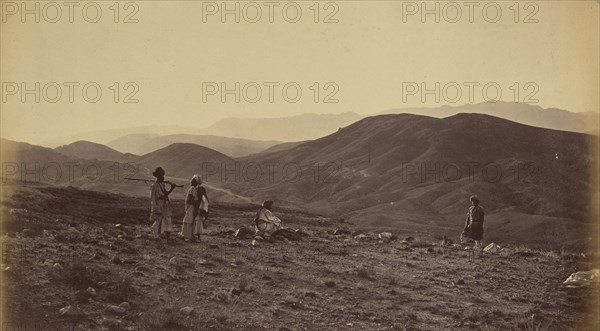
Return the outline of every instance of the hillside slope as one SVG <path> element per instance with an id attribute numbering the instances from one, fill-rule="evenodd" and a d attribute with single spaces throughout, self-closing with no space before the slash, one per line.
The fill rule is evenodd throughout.
<path id="1" fill-rule="evenodd" d="M 590 175 L 597 161 L 591 153 L 595 137 L 583 134 L 532 127 L 490 116 L 478 114 L 460 114 L 442 119 L 406 114 L 369 117 L 328 136 L 283 151 L 238 159 L 242 165 L 256 163 L 278 163 L 273 179 L 263 176 L 256 180 L 239 181 L 238 189 L 244 195 L 266 198 L 273 198 L 310 208 L 346 213 L 351 218 L 375 225 L 403 224 L 426 216 L 433 224 L 454 226 L 461 221 L 468 205 L 468 195 L 479 194 L 490 217 L 495 214 L 500 218 L 523 215 L 538 215 L 563 220 L 586 221 L 593 215 L 589 202 L 595 193 Z M 557 227 L 565 227 L 561 220 Z"/>
<path id="2" fill-rule="evenodd" d="M 345 329 L 378 330 L 531 330 L 545 328 L 555 330 L 589 330 L 598 325 L 598 292 L 590 288 L 568 289 L 561 284 L 572 273 L 598 266 L 577 251 L 537 250 L 522 246 L 507 246 L 499 253 L 480 256 L 455 245 L 442 245 L 440 240 L 418 232 L 395 232 L 396 240 L 379 240 L 376 233 L 361 230 L 360 225 L 341 223 L 316 215 L 289 210 L 275 209 L 286 226 L 301 230 L 304 234 L 299 241 L 277 240 L 270 242 L 233 238 L 233 229 L 250 223 L 257 205 L 215 204 L 201 245 L 177 240 L 174 246 L 159 246 L 151 237 L 147 225 L 148 209 L 147 199 L 66 188 L 22 185 L 5 187 L 6 197 L 1 204 L 3 249 L 1 285 L 5 326 L 18 329 L 87 330 L 251 330 L 306 329 L 333 330 Z M 173 200 L 175 227 L 179 229 L 183 211 L 183 201 Z M 347 231 L 335 236 L 332 231 L 340 228 Z"/>

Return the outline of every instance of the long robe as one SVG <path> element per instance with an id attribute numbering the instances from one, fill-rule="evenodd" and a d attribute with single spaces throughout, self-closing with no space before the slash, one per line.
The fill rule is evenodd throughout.
<path id="1" fill-rule="evenodd" d="M 462 235 L 477 241 L 481 241 L 483 238 L 483 229 L 484 217 L 485 213 L 483 209 L 479 206 L 471 206 L 468 211 L 464 229 Z"/>
<path id="2" fill-rule="evenodd" d="M 171 211 L 170 204 L 164 182 L 156 182 L 152 184 L 150 197 L 151 205 L 150 221 L 153 222 L 151 228 L 155 237 L 157 237 L 164 233 L 173 231 L 171 216 Z"/>
<path id="3" fill-rule="evenodd" d="M 257 213 L 255 220 L 255 229 L 257 233 L 261 233 L 270 234 L 277 230 L 281 228 L 282 221 L 277 217 L 273 215 L 271 211 L 266 208 L 262 207 Z"/>
<path id="4" fill-rule="evenodd" d="M 186 197 L 185 208 L 185 213 L 182 226 L 181 235 L 186 238 L 193 239 L 195 235 L 202 234 L 204 229 L 204 222 L 208 214 L 208 200 L 206 190 L 201 186 L 191 186 L 188 190 Z"/>

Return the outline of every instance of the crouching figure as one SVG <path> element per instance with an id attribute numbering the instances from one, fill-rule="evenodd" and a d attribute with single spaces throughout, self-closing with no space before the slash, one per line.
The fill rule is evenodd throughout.
<path id="1" fill-rule="evenodd" d="M 254 221 L 256 234 L 264 237 L 268 237 L 276 231 L 282 228 L 282 221 L 271 212 L 273 201 L 269 200 L 263 202 L 262 207 L 258 210 Z"/>

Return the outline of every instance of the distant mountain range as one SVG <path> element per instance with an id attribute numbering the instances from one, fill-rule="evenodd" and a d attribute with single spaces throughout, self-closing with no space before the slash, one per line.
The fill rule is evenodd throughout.
<path id="1" fill-rule="evenodd" d="M 242 119 L 238 118 L 230 118 L 219 121 L 207 128 L 202 130 L 203 134 L 209 134 L 230 137 L 258 140 L 298 141 L 314 139 L 330 134 L 336 131 L 340 128 L 348 125 L 364 117 L 363 116 L 352 112 L 348 112 L 340 114 L 306 114 L 294 116 L 277 118 L 259 118 L 255 119 L 249 118 Z"/>
<path id="2" fill-rule="evenodd" d="M 221 145 L 214 136 L 243 139 L 244 141 L 230 141 L 246 147 L 252 141 L 261 141 L 257 146 L 267 145 L 271 146 L 279 142 L 297 141 L 315 139 L 334 132 L 341 127 L 348 125 L 364 117 L 355 113 L 343 113 L 341 114 L 305 114 L 294 116 L 275 118 L 232 118 L 221 120 L 206 128 L 197 128 L 181 126 L 164 126 L 158 125 L 116 129 L 101 130 L 71 135 L 43 142 L 42 145 L 54 148 L 62 145 L 66 145 L 76 141 L 83 140 L 108 145 L 122 152 L 129 152 L 134 154 L 147 152 L 150 145 L 143 147 L 149 140 L 163 136 L 187 135 L 193 140 L 203 139 L 203 140 L 217 145 Z M 155 145 L 161 145 L 158 141 Z"/>
<path id="3" fill-rule="evenodd" d="M 147 187 L 126 182 L 121 179 L 127 174 L 152 180 L 150 173 L 159 164 L 167 170 L 167 178 L 186 184 L 193 173 L 200 173 L 215 196 L 231 201 L 238 200 L 259 202 L 264 199 L 273 199 L 280 205 L 293 205 L 325 213 L 340 215 L 352 221 L 375 227 L 397 227 L 408 222 L 418 227 L 461 227 L 471 193 L 479 195 L 487 212 L 490 229 L 503 232 L 505 236 L 523 237 L 528 231 L 544 238 L 572 235 L 570 227 L 583 228 L 594 209 L 588 202 L 598 198 L 591 172 L 599 165 L 592 151 L 597 150 L 597 136 L 585 134 L 534 127 L 483 114 L 459 114 L 442 119 L 410 114 L 391 114 L 368 117 L 317 140 L 276 145 L 269 150 L 243 157 L 233 158 L 210 148 L 189 143 L 176 143 L 140 156 L 122 154 L 105 146 L 83 142 L 52 149 L 4 139 L 0 141 L 3 163 L 11 162 L 18 167 L 39 164 L 41 168 L 50 163 L 77 162 L 79 172 L 75 181 L 62 180 L 58 183 L 86 188 L 147 196 Z M 89 167 L 101 169 L 103 176 L 98 180 L 82 179 L 81 170 Z M 135 170 L 120 163 L 119 176 L 115 177 L 114 160 L 126 160 L 135 164 Z M 3 178 L 9 173 L 15 179 L 15 169 L 3 169 Z"/>
<path id="4" fill-rule="evenodd" d="M 502 118 L 520 123 L 539 127 L 566 131 L 587 133 L 598 132 L 600 121 L 599 113 L 590 111 L 580 113 L 576 113 L 565 110 L 554 108 L 548 108 L 544 109 L 539 106 L 525 103 L 503 102 L 482 102 L 484 103 L 462 105 L 458 106 L 444 106 L 433 108 L 410 108 L 394 109 L 378 113 L 379 114 L 393 114 L 406 113 L 443 118 L 462 113 L 477 113 L 489 115 Z"/>

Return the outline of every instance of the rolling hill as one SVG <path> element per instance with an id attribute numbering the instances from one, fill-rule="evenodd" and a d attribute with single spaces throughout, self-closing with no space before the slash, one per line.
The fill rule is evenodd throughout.
<path id="1" fill-rule="evenodd" d="M 176 143 L 163 148 L 141 156 L 135 161 L 140 165 L 152 171 L 156 166 L 161 166 L 166 170 L 167 176 L 182 178 L 186 180 L 190 178 L 194 174 L 202 174 L 203 178 L 210 177 L 211 174 L 218 178 L 220 174 L 221 165 L 232 164 L 236 161 L 224 154 L 209 148 L 189 143 Z"/>
<path id="2" fill-rule="evenodd" d="M 538 232 L 551 237 L 565 235 L 578 237 L 566 229 L 591 219 L 592 207 L 588 201 L 598 193 L 593 192 L 592 170 L 597 161 L 591 154 L 595 137 L 588 135 L 533 127 L 482 114 L 459 114 L 444 119 L 406 114 L 369 117 L 323 138 L 301 144 L 289 150 L 237 159 L 242 165 L 256 163 L 278 163 L 273 176 L 239 182 L 237 189 L 244 195 L 260 198 L 270 198 L 312 209 L 345 214 L 349 219 L 376 226 L 403 226 L 410 223 L 423 227 L 458 227 L 464 220 L 470 194 L 479 194 L 488 213 L 490 226 L 497 228 L 504 226 L 511 235 L 523 237 L 527 230 L 542 224 L 550 225 Z M 513 225 L 505 226 L 511 219 Z"/>
<path id="3" fill-rule="evenodd" d="M 235 138 L 224 137 L 209 135 L 196 135 L 186 134 L 166 135 L 162 136 L 156 135 L 151 136 L 143 134 L 134 134 L 120 137 L 108 143 L 108 146 L 123 152 L 129 152 L 134 154 L 143 155 L 168 146 L 175 143 L 191 143 L 207 147 L 218 151 L 231 157 L 239 157 L 257 153 L 280 143 L 279 141 L 259 141 Z"/>
<path id="4" fill-rule="evenodd" d="M 65 155 L 78 157 L 84 159 L 90 159 L 121 162 L 135 158 L 135 155 L 127 155 L 109 147 L 104 145 L 86 141 L 78 141 L 68 145 L 64 145 L 56 148 L 53 150 Z"/>

